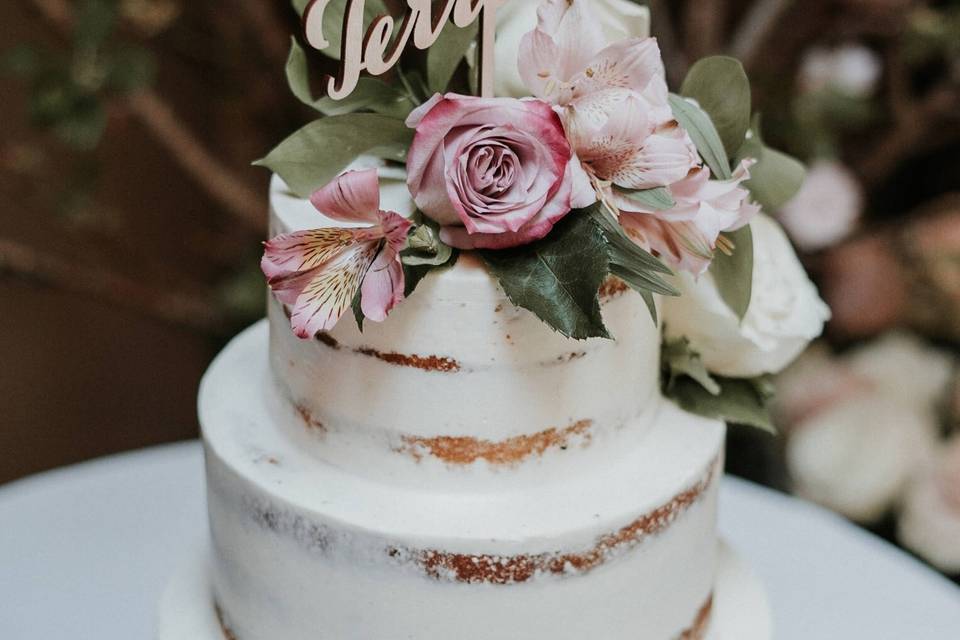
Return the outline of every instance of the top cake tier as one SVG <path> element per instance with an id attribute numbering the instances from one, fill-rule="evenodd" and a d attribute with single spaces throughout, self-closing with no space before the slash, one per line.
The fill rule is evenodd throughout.
<path id="1" fill-rule="evenodd" d="M 476 257 L 465 253 L 453 268 L 433 271 L 420 283 L 417 292 L 392 311 L 385 323 L 366 322 L 361 333 L 350 313 L 331 331 L 311 340 L 300 340 L 291 332 L 286 308 L 270 297 L 271 365 L 286 406 L 279 409 L 290 436 L 327 463 L 392 482 L 433 483 L 439 475 L 452 485 L 480 480 L 490 490 L 491 476 L 509 479 L 510 485 L 574 471 L 576 466 L 596 464 L 639 442 L 659 410 L 658 381 L 660 334 L 641 298 L 618 281 L 607 282 L 600 290 L 604 321 L 616 339 L 570 340 L 556 333 L 529 312 L 516 308 Z M 271 234 L 276 234 L 337 224 L 319 214 L 309 202 L 292 195 L 278 177 L 271 186 Z M 408 215 L 413 209 L 401 171 L 381 167 L 382 208 Z M 421 473 L 408 473 L 416 465 Z"/>

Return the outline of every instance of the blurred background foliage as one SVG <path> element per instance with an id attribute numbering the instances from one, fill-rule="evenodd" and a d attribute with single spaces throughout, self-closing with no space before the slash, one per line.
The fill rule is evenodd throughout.
<path id="1" fill-rule="evenodd" d="M 288 0 L 11 0 L 0 5 L 0 199 L 0 416 L 0 449 L 7 453 L 0 480 L 106 453 L 195 435 L 194 401 L 199 375 L 227 338 L 262 315 L 265 292 L 257 266 L 266 226 L 266 175 L 249 164 L 313 116 L 289 94 L 282 72 L 298 17 Z M 956 367 L 960 331 L 960 2 L 926 0 L 650 0 L 654 25 L 674 89 L 693 61 L 707 54 L 730 53 L 742 59 L 753 81 L 755 108 L 763 113 L 765 138 L 810 163 L 810 178 L 798 198 L 777 214 L 835 313 L 824 342 L 782 379 L 781 439 L 733 428 L 729 467 L 737 473 L 820 501 L 892 539 L 905 540 L 948 573 L 960 572 L 960 562 L 909 528 L 960 533 L 960 454 L 954 453 L 960 409 Z M 879 428 L 880 416 L 848 409 L 912 377 L 932 381 L 897 397 L 905 418 Z M 830 499 L 846 490 L 866 497 L 852 505 Z M 317 72 L 330 64 L 314 52 L 310 62 Z"/>

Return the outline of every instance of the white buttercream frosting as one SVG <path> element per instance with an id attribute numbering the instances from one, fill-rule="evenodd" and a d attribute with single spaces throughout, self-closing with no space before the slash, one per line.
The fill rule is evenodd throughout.
<path id="1" fill-rule="evenodd" d="M 240 336 L 215 362 L 203 384 L 199 409 L 206 443 L 216 596 L 229 625 L 241 640 L 312 640 L 317 637 L 393 639 L 582 638 L 603 628 L 607 640 L 669 640 L 688 627 L 713 590 L 716 492 L 724 428 L 720 423 L 690 416 L 665 403 L 649 432 L 600 464 L 568 475 L 552 473 L 539 485 L 458 492 L 437 481 L 432 490 L 379 481 L 320 463 L 277 426 L 276 410 L 280 403 L 266 360 L 267 328 L 264 323 Z M 431 567 L 431 552 L 511 563 L 511 559 L 563 555 L 589 559 L 582 571 L 574 566 L 514 574 L 503 585 L 482 576 L 474 583 L 460 579 L 452 563 Z M 603 544 L 610 535 L 625 537 L 625 544 Z M 628 533 L 640 521 L 651 533 Z M 563 457 L 539 463 L 564 468 Z"/>
<path id="2" fill-rule="evenodd" d="M 713 605 L 739 600 L 729 589 L 717 592 L 716 505 L 725 425 L 687 414 L 659 397 L 660 333 L 639 296 L 616 288 L 604 295 L 603 317 L 617 340 L 570 341 L 552 332 L 532 314 L 514 307 L 476 258 L 464 254 L 454 268 L 432 272 L 383 324 L 367 322 L 362 334 L 350 317 L 314 340 L 296 339 L 281 305 L 271 299 L 269 319 L 242 333 L 217 359 L 202 382 L 199 407 L 205 445 L 212 548 L 209 573 L 200 569 L 187 589 L 207 613 L 193 618 L 208 631 L 182 637 L 179 614 L 191 619 L 174 592 L 166 600 L 161 640 L 207 640 L 214 601 L 229 632 L 239 640 L 398 640 L 542 640 L 667 640 L 705 637 Z M 275 234 L 333 224 L 275 180 L 271 192 L 271 228 Z M 401 173 L 380 164 L 383 208 L 409 214 L 412 208 Z M 766 615 L 762 622 L 736 640 L 768 640 Z M 743 599 L 762 606 L 754 591 Z M 712 629 L 709 638 L 731 640 Z M 195 594 L 210 589 L 208 603 Z"/>

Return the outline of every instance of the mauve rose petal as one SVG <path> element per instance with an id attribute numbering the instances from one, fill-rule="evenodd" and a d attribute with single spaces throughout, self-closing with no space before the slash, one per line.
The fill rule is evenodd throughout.
<path id="1" fill-rule="evenodd" d="M 556 221 L 570 211 L 572 173 L 568 167 L 573 155 L 565 136 L 559 116 L 545 103 L 536 100 L 488 99 L 448 94 L 417 114 L 411 121 L 419 124 L 408 158 L 408 185 L 421 211 L 448 229 L 457 246 L 515 246 L 544 236 Z M 503 235 L 498 240 L 484 240 L 479 237 L 489 235 Z M 582 193 L 583 178 L 578 174 L 578 193 Z M 464 234 L 471 237 L 470 243 L 461 238 Z"/>

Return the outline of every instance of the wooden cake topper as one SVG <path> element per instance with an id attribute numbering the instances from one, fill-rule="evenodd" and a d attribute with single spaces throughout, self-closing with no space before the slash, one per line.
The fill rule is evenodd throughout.
<path id="1" fill-rule="evenodd" d="M 494 46 L 497 8 L 506 0 L 444 0 L 439 4 L 442 8 L 435 14 L 433 0 L 407 0 L 408 9 L 398 26 L 396 20 L 388 15 L 378 16 L 363 33 L 365 0 L 348 0 L 345 5 L 340 70 L 337 78 L 328 77 L 326 89 L 328 96 L 336 100 L 345 98 L 354 90 L 363 70 L 375 76 L 382 75 L 396 65 L 411 39 L 417 49 L 424 50 L 433 45 L 451 18 L 457 27 L 464 28 L 480 19 L 480 30 L 478 63 L 480 71 L 480 90 L 482 96 L 492 97 L 494 92 Z M 332 0 L 311 0 L 304 11 L 303 19 L 306 41 L 319 51 L 331 46 L 323 33 L 323 15 Z"/>

